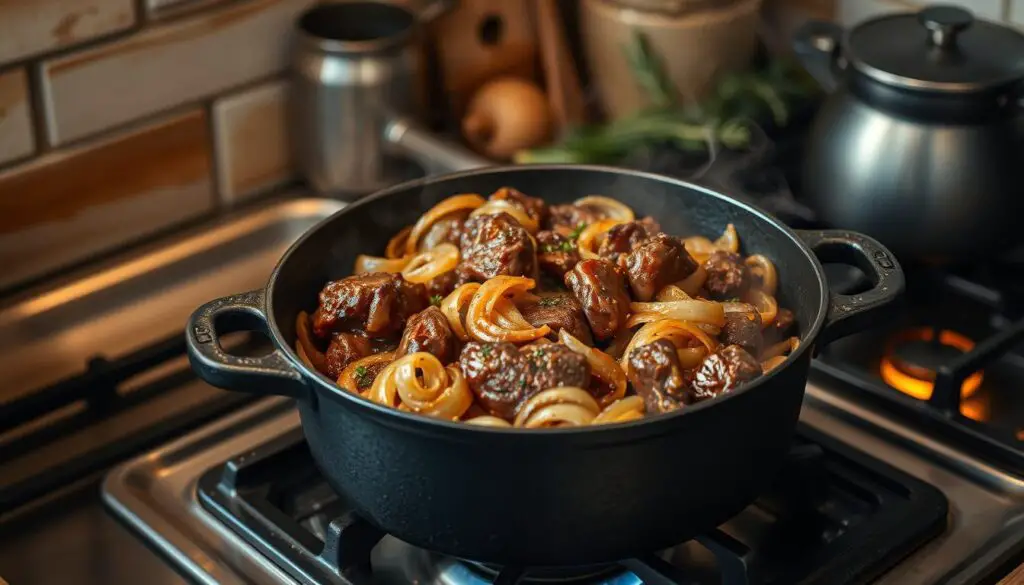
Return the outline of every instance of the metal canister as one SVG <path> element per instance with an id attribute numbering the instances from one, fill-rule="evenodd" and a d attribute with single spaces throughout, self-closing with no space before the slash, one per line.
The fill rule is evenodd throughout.
<path id="1" fill-rule="evenodd" d="M 320 193 L 349 198 L 374 191 L 394 182 L 381 131 L 388 119 L 396 116 L 417 119 L 425 107 L 428 89 L 425 68 L 423 20 L 433 14 L 415 11 L 404 4 L 381 1 L 340 1 L 315 6 L 304 13 L 297 22 L 297 33 L 292 57 L 293 91 L 291 102 L 297 160 L 301 172 L 313 188 Z"/>

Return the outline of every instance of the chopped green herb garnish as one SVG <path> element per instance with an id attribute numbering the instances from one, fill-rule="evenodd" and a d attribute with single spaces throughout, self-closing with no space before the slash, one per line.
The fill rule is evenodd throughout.
<path id="1" fill-rule="evenodd" d="M 581 222 L 568 236 L 570 240 L 576 240 L 587 226 L 586 223 Z"/>
<path id="2" fill-rule="evenodd" d="M 526 387 L 527 383 L 526 379 L 525 378 L 521 378 L 519 381 L 519 388 L 522 389 Z"/>
<path id="3" fill-rule="evenodd" d="M 565 252 L 572 252 L 575 248 L 574 240 L 567 240 L 557 244 L 546 244 L 542 246 L 542 252 L 546 253 Z"/>
<path id="4" fill-rule="evenodd" d="M 357 385 L 361 388 L 369 385 L 372 381 L 370 378 L 368 369 L 363 366 L 358 366 L 355 370 L 355 377 Z"/>
<path id="5" fill-rule="evenodd" d="M 492 345 L 483 345 L 480 350 L 481 354 L 485 357 L 489 357 L 491 353 L 492 349 Z"/>
<path id="6" fill-rule="evenodd" d="M 545 355 L 544 354 L 543 350 L 539 349 L 535 349 L 533 353 L 533 357 L 537 358 L 541 358 Z"/>
<path id="7" fill-rule="evenodd" d="M 563 302 L 563 298 L 556 296 L 551 296 L 549 297 L 544 297 L 539 300 L 538 304 L 543 307 L 558 306 Z"/>
<path id="8" fill-rule="evenodd" d="M 443 298 L 441 295 L 437 294 L 430 296 L 430 303 L 435 306 L 440 306 L 441 302 L 442 302 Z"/>

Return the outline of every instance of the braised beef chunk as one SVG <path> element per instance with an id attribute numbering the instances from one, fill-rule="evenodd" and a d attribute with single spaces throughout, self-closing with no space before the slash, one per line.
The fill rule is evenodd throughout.
<path id="1" fill-rule="evenodd" d="M 652 218 L 646 217 L 641 220 L 623 223 L 614 226 L 605 234 L 605 238 L 598 251 L 599 256 L 616 262 L 621 254 L 627 254 L 637 245 L 649 237 L 660 233 L 660 227 Z"/>
<path id="2" fill-rule="evenodd" d="M 519 306 L 520 311 L 524 318 L 532 325 L 536 327 L 547 325 L 552 329 L 552 337 L 557 339 L 557 332 L 562 329 L 588 345 L 593 345 L 592 336 L 581 306 L 575 297 L 567 293 L 558 293 L 544 296 L 533 302 L 525 303 Z"/>
<path id="3" fill-rule="evenodd" d="M 371 343 L 365 336 L 351 333 L 338 333 L 332 339 L 325 354 L 326 360 L 326 375 L 333 379 L 337 379 L 341 372 L 346 366 L 355 361 L 371 354 Z"/>
<path id="4" fill-rule="evenodd" d="M 490 196 L 490 200 L 507 200 L 519 206 L 532 218 L 537 220 L 541 226 L 546 222 L 548 215 L 548 206 L 542 199 L 529 196 L 511 187 L 503 187 Z"/>
<path id="5" fill-rule="evenodd" d="M 515 345 L 506 342 L 494 343 L 469 342 L 464 347 L 458 361 L 459 367 L 480 404 L 494 415 L 511 420 L 526 399 L 543 390 L 560 386 L 586 387 L 590 378 L 590 368 L 585 358 L 561 344 L 532 345 L 520 351 Z"/>
<path id="6" fill-rule="evenodd" d="M 536 234 L 537 243 L 539 247 L 538 258 L 539 268 L 546 273 L 561 279 L 581 259 L 575 242 L 567 237 L 551 231 L 541 231 Z"/>
<path id="7" fill-rule="evenodd" d="M 457 270 L 460 282 L 476 281 L 481 282 L 498 275 L 521 276 L 533 276 L 535 272 L 535 248 L 528 232 L 510 214 L 500 213 L 471 217 L 464 225 L 460 242 L 461 260 Z"/>
<path id="8" fill-rule="evenodd" d="M 625 323 L 628 316 L 630 299 L 626 289 L 625 279 L 617 268 L 609 261 L 597 259 L 588 259 L 580 262 L 565 275 L 565 283 L 580 304 L 595 338 L 602 340 L 612 337 Z"/>
<path id="9" fill-rule="evenodd" d="M 754 356 L 760 355 L 763 345 L 762 322 L 760 316 L 756 311 L 748 312 L 729 312 L 725 314 L 725 323 L 721 330 L 720 339 L 723 345 L 738 345 Z"/>
<path id="10" fill-rule="evenodd" d="M 431 306 L 409 318 L 404 331 L 396 353 L 396 359 L 409 354 L 419 352 L 424 352 L 432 354 L 443 364 L 448 364 L 454 361 L 458 354 L 458 340 L 450 327 L 446 318 L 439 308 L 435 306 Z"/>
<path id="11" fill-rule="evenodd" d="M 636 300 L 649 301 L 665 286 L 680 281 L 691 275 L 699 266 L 686 250 L 680 239 L 661 233 L 644 240 L 630 251 L 626 260 L 630 287 Z"/>
<path id="12" fill-rule="evenodd" d="M 590 380 L 590 367 L 584 356 L 573 351 L 563 344 L 559 343 L 543 344 L 524 348 L 521 352 L 525 361 L 527 373 L 527 398 L 543 390 L 564 386 L 571 386 L 586 388 Z"/>
<path id="13" fill-rule="evenodd" d="M 454 290 L 457 284 L 458 278 L 455 270 L 440 274 L 426 283 L 426 289 L 432 304 L 439 304 L 440 300 L 444 298 Z"/>
<path id="14" fill-rule="evenodd" d="M 746 291 L 750 284 L 750 273 L 741 256 L 727 251 L 717 250 L 704 262 L 704 267 L 707 272 L 707 279 L 704 286 L 711 298 L 722 300 L 739 297 Z"/>
<path id="15" fill-rule="evenodd" d="M 564 235 L 577 231 L 583 226 L 590 224 L 607 217 L 605 211 L 599 207 L 590 205 L 584 205 L 563 204 L 550 206 L 546 228 Z"/>
<path id="16" fill-rule="evenodd" d="M 510 420 L 515 416 L 515 412 L 527 392 L 527 373 L 525 361 L 515 345 L 507 342 L 493 343 L 471 342 L 464 345 L 458 361 L 458 365 L 470 388 L 481 405 L 494 415 Z"/>
<path id="17" fill-rule="evenodd" d="M 689 389 L 686 378 L 678 358 L 676 347 L 669 340 L 661 339 L 648 344 L 635 348 L 630 355 L 629 380 L 637 394 L 643 398 L 647 413 L 667 412 L 678 408 L 688 401 Z"/>
<path id="18" fill-rule="evenodd" d="M 406 282 L 399 274 L 385 273 L 371 273 L 346 277 L 341 280 L 328 282 L 319 295 L 319 305 L 313 316 L 312 324 L 315 335 L 324 338 L 337 331 L 358 329 L 376 337 L 384 337 L 401 331 L 407 318 L 425 308 L 429 302 L 426 289 L 422 284 Z"/>
<path id="19" fill-rule="evenodd" d="M 448 243 L 458 246 L 460 241 L 462 230 L 465 221 L 466 213 L 454 213 L 449 216 L 444 217 L 433 224 L 427 232 L 423 235 L 418 244 L 419 250 L 429 250 L 441 244 Z"/>
<path id="20" fill-rule="evenodd" d="M 743 382 L 758 378 L 762 373 L 761 366 L 752 355 L 738 345 L 729 345 L 720 348 L 706 358 L 694 373 L 691 387 L 694 400 L 698 401 L 713 397 L 733 389 Z"/>

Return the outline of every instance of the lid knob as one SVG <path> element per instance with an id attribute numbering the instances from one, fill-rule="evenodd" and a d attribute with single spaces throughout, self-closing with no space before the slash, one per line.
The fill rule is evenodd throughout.
<path id="1" fill-rule="evenodd" d="M 954 6 L 939 5 L 926 8 L 918 13 L 919 22 L 930 31 L 930 40 L 932 44 L 939 47 L 948 48 L 955 46 L 956 42 L 956 36 L 971 25 L 974 21 L 973 15 L 967 10 Z"/>

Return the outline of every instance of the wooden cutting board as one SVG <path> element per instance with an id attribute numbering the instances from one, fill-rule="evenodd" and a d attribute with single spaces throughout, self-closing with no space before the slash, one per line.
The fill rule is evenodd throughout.
<path id="1" fill-rule="evenodd" d="M 456 119 L 460 119 L 467 101 L 474 91 L 487 81 L 500 75 L 511 75 L 537 81 L 537 44 L 528 2 L 520 0 L 460 0 L 454 10 L 438 19 L 432 26 L 431 30 L 437 52 L 443 87 Z"/>

